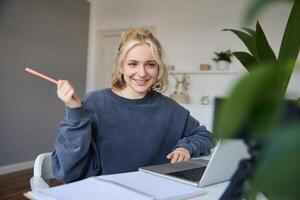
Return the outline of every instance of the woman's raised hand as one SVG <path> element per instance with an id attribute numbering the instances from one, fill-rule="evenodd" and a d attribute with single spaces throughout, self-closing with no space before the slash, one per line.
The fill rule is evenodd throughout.
<path id="1" fill-rule="evenodd" d="M 76 93 L 74 88 L 69 81 L 65 80 L 58 80 L 57 87 L 57 95 L 59 99 L 63 101 L 66 106 L 70 108 L 76 108 L 81 106 L 81 102 L 79 97 Z"/>

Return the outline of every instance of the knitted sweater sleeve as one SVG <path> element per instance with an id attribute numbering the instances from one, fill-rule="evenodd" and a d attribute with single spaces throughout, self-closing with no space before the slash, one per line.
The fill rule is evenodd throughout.
<path id="1" fill-rule="evenodd" d="M 196 157 L 208 155 L 210 153 L 210 149 L 214 147 L 216 143 L 214 136 L 207 130 L 205 126 L 200 125 L 198 121 L 188 114 L 185 124 L 185 127 L 183 132 L 183 136 L 181 140 L 179 140 L 175 148 L 180 147 L 186 148 L 190 153 L 192 157 Z"/>
<path id="2" fill-rule="evenodd" d="M 59 128 L 58 135 L 55 144 L 54 150 L 52 154 L 52 167 L 54 174 L 56 178 L 63 181 L 67 183 L 80 179 L 91 176 L 98 175 L 100 172 L 99 156 L 97 150 L 93 137 L 93 133 L 95 133 L 95 122 L 92 110 L 87 105 L 83 104 L 83 106 L 76 109 L 66 108 L 66 116 L 64 120 L 60 123 Z"/>

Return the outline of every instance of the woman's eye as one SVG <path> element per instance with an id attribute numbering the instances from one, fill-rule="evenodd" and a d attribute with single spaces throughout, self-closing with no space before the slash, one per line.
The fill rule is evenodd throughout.
<path id="1" fill-rule="evenodd" d="M 138 64 L 136 63 L 129 63 L 128 65 L 132 67 L 134 67 Z"/>
<path id="2" fill-rule="evenodd" d="M 156 67 L 156 63 L 147 63 L 147 67 L 149 68 L 153 68 Z"/>

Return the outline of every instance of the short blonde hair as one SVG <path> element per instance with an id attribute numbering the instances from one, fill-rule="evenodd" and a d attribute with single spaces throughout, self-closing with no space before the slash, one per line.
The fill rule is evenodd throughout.
<path id="1" fill-rule="evenodd" d="M 118 48 L 112 75 L 112 88 L 115 89 L 120 90 L 126 87 L 126 83 L 123 76 L 120 72 L 120 68 L 123 62 L 128 51 L 134 47 L 138 45 L 145 44 L 149 44 L 153 56 L 158 65 L 158 71 L 159 69 L 158 77 L 156 81 L 150 88 L 150 90 L 161 92 L 165 91 L 168 86 L 168 75 L 167 68 L 163 60 L 163 50 L 160 43 L 154 35 L 148 29 L 142 28 L 136 28 L 128 31 L 122 34 Z"/>

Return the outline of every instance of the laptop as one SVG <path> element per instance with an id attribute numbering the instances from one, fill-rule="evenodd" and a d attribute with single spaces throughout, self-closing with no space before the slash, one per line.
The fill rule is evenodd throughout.
<path id="1" fill-rule="evenodd" d="M 249 158 L 247 147 L 241 139 L 227 139 L 223 140 L 220 140 L 214 150 L 210 159 L 211 160 L 201 159 L 194 159 L 184 162 L 172 164 L 164 164 L 142 167 L 138 170 L 160 176 L 181 182 L 195 186 L 202 187 L 221 182 L 229 180 L 237 168 L 240 160 L 245 158 Z"/>
<path id="2" fill-rule="evenodd" d="M 216 146 L 213 150 L 212 154 L 209 160 L 205 159 L 198 158 L 194 159 L 184 162 L 172 164 L 171 163 L 142 167 L 139 168 L 139 171 L 141 171 L 163 177 L 195 186 L 202 187 L 221 182 L 229 180 L 236 170 L 238 166 L 240 160 L 250 157 L 248 153 L 247 147 L 243 140 L 235 138 L 237 139 L 223 139 L 218 142 Z M 216 101 L 215 108 L 216 110 L 219 106 L 220 101 Z M 216 111 L 215 109 L 214 115 L 216 115 Z"/>

